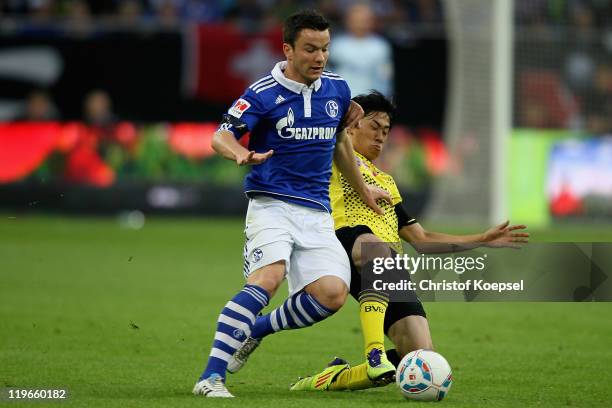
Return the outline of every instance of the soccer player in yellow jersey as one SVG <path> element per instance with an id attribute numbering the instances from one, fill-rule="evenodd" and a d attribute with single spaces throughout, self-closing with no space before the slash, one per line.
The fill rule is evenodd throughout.
<path id="1" fill-rule="evenodd" d="M 334 166 L 330 186 L 330 195 L 336 232 L 338 238 L 349 256 L 352 272 L 350 293 L 360 304 L 360 317 L 365 346 L 366 362 L 352 368 L 343 360 L 336 358 L 321 373 L 301 379 L 290 388 L 294 390 L 357 390 L 391 383 L 391 377 L 375 378 L 370 374 L 371 366 L 389 361 L 396 367 L 404 355 L 416 349 L 434 349 L 425 312 L 415 293 L 411 302 L 389 302 L 388 294 L 373 289 L 362 280 L 361 269 L 375 256 L 391 256 L 395 253 L 402 253 L 401 240 L 407 241 L 420 253 L 439 253 L 470 249 L 480 246 L 517 248 L 528 241 L 529 236 L 524 225 L 510 225 L 508 221 L 479 234 L 469 235 L 453 235 L 429 231 L 424 228 L 404 210 L 398 189 L 392 177 L 377 168 L 373 161 L 381 154 L 392 124 L 394 105 L 380 93 L 374 91 L 353 98 L 363 109 L 365 114 L 359 126 L 348 130 L 353 145 L 355 157 L 364 180 L 368 183 L 389 191 L 393 204 L 383 203 L 384 215 L 379 215 L 369 208 L 338 170 Z M 384 352 L 384 333 L 397 348 Z M 382 251 L 386 253 L 362 254 L 362 244 L 371 244 L 372 252 Z"/>

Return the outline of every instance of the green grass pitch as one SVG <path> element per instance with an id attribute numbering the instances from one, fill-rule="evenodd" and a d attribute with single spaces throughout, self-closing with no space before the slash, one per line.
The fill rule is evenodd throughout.
<path id="1" fill-rule="evenodd" d="M 0 387 L 69 388 L 69 400 L 62 403 L 34 403 L 30 406 L 207 407 L 366 407 L 423 405 L 403 400 L 395 386 L 359 392 L 325 393 L 290 393 L 287 386 L 299 375 L 314 373 L 336 354 L 360 363 L 362 346 L 356 303 L 351 299 L 339 314 L 312 328 L 278 334 L 267 339 L 242 372 L 228 378 L 229 389 L 239 397 L 233 400 L 208 400 L 191 396 L 191 389 L 204 364 L 213 336 L 216 317 L 226 300 L 242 286 L 242 220 L 151 219 L 141 231 L 122 229 L 114 218 L 11 217 L 6 215 L 0 219 Z M 454 370 L 454 383 L 448 398 L 440 403 L 446 407 L 607 407 L 612 405 L 612 303 L 430 303 L 426 305 L 436 349 L 446 356 Z M 582 228 L 560 234 L 556 232 L 542 232 L 541 237 L 588 240 L 589 234 Z M 598 234 L 597 240 L 612 240 L 610 234 Z M 0 402 L 0 406 L 24 406 L 28 404 Z M 275 302 L 281 301 L 287 291 L 282 288 Z"/>

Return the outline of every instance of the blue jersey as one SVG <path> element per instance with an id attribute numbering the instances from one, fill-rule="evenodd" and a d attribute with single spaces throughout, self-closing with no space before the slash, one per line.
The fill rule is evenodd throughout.
<path id="1" fill-rule="evenodd" d="M 262 154 L 273 148 L 274 154 L 262 164 L 254 165 L 245 180 L 245 193 L 249 196 L 261 194 L 313 208 L 324 209 L 330 212 L 329 186 L 337 129 L 350 104 L 350 89 L 342 77 L 325 71 L 320 78 L 309 86 L 286 78 L 283 73 L 286 62 L 280 62 L 274 67 L 271 74 L 252 84 L 230 109 L 219 129 L 231 131 L 238 138 L 250 131 L 249 149 Z"/>

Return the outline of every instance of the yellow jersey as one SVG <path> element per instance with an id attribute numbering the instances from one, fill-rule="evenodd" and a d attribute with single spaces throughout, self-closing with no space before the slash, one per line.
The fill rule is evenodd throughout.
<path id="1" fill-rule="evenodd" d="M 369 227 L 376 236 L 388 243 L 399 253 L 403 252 L 398 231 L 398 219 L 394 206 L 403 201 L 393 177 L 381 171 L 369 160 L 355 151 L 355 156 L 359 170 L 365 182 L 370 185 L 374 185 L 385 190 L 390 193 L 393 205 L 379 201 L 379 204 L 384 211 L 383 215 L 377 214 L 365 203 L 338 169 L 334 163 L 332 167 L 332 174 L 330 182 L 330 198 L 333 216 L 336 230 L 345 227 L 352 227 L 363 225 Z"/>

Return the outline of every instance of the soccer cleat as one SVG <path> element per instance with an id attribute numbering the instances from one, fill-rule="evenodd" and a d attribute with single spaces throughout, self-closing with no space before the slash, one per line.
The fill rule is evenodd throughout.
<path id="1" fill-rule="evenodd" d="M 374 348 L 370 350 L 367 356 L 367 374 L 369 379 L 376 385 L 385 385 L 395 380 L 395 376 L 396 368 L 387 358 L 386 354 L 380 349 Z"/>
<path id="2" fill-rule="evenodd" d="M 260 345 L 260 341 L 252 337 L 248 337 L 234 353 L 228 362 L 227 371 L 231 373 L 235 373 L 239 371 L 244 365 L 247 361 L 251 353 Z"/>
<path id="3" fill-rule="evenodd" d="M 194 386 L 193 393 L 195 395 L 202 395 L 208 397 L 227 398 L 231 398 L 235 397 L 227 390 L 222 377 L 218 374 L 213 374 L 205 379 L 200 381 Z"/>
<path id="4" fill-rule="evenodd" d="M 349 364 L 344 360 L 336 357 L 322 372 L 314 375 L 303 378 L 299 378 L 298 381 L 290 386 L 290 391 L 315 391 L 313 390 L 327 391 L 329 387 L 341 372 L 350 368 Z"/>

